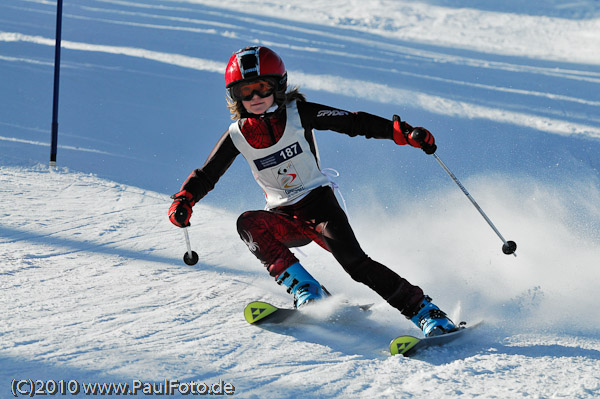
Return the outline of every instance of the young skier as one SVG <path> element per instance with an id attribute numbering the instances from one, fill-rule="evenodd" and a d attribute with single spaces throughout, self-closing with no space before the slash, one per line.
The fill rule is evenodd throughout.
<path id="1" fill-rule="evenodd" d="M 234 121 L 220 139 L 202 167 L 193 171 L 183 184 L 169 209 L 169 220 L 178 227 L 188 227 L 193 206 L 211 190 L 239 154 L 247 160 L 256 181 L 264 191 L 266 198 L 266 210 L 246 211 L 238 218 L 237 229 L 241 238 L 279 284 L 283 284 L 294 297 L 294 305 L 298 307 L 327 296 L 321 285 L 299 262 L 289 248 L 303 246 L 313 241 L 331 253 L 351 278 L 368 286 L 419 327 L 426 336 L 438 335 L 455 330 L 457 326 L 423 292 L 420 287 L 413 285 L 390 269 L 367 256 L 360 246 L 344 212 L 337 201 L 328 178 L 321 172 L 319 156 L 313 130 L 329 130 L 349 135 L 392 140 L 399 145 L 410 145 L 431 154 L 436 148 L 433 135 L 424 128 L 414 128 L 395 115 L 392 121 L 364 112 L 350 112 L 307 101 L 297 88 L 287 91 L 287 73 L 283 61 L 275 52 L 263 46 L 253 46 L 239 50 L 230 57 L 225 73 L 228 105 Z"/>

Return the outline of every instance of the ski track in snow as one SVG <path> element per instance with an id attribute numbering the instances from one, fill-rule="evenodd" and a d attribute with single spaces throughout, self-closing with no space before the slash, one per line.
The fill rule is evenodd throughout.
<path id="1" fill-rule="evenodd" d="M 600 72 L 493 61 L 485 58 L 478 59 L 449 52 L 445 53 L 396 44 L 382 40 L 353 37 L 328 31 L 302 28 L 277 23 L 251 20 L 268 31 L 256 31 L 256 35 L 272 36 L 274 31 L 281 29 L 312 34 L 332 41 L 328 42 L 307 41 L 300 46 L 278 41 L 265 41 L 265 44 L 281 48 L 289 48 L 302 52 L 327 54 L 338 57 L 346 64 L 354 63 L 357 57 L 378 66 L 362 66 L 374 73 L 385 68 L 401 76 L 415 77 L 427 80 L 443 80 L 448 83 L 492 91 L 537 97 L 589 105 L 597 111 L 600 101 L 528 90 L 466 82 L 397 70 L 402 65 L 408 63 L 419 63 L 450 64 L 478 69 L 532 74 L 600 84 Z M 539 108 L 532 114 L 478 104 L 472 102 L 437 95 L 423 94 L 416 95 L 408 90 L 383 85 L 364 80 L 342 78 L 334 76 L 311 74 L 290 70 L 293 82 L 309 89 L 345 95 L 352 98 L 359 95 L 366 99 L 381 103 L 391 102 L 407 106 L 416 106 L 436 114 L 467 118 L 477 118 L 528 127 L 538 130 L 561 135 L 577 134 L 596 138 L 600 137 L 600 128 L 594 125 L 599 121 L 594 115 L 590 115 L 592 125 L 539 115 L 549 111 Z M 236 36 L 236 25 L 219 23 L 197 18 L 167 16 L 148 13 L 106 9 L 83 6 L 82 10 L 93 13 L 94 17 L 66 14 L 66 18 L 79 19 L 150 29 L 182 31 L 227 37 Z M 62 47 L 71 50 L 109 53 L 141 58 L 197 70 L 221 74 L 225 66 L 224 62 L 172 53 L 159 52 L 141 48 L 95 44 L 63 40 Z M 26 42 L 49 46 L 54 46 L 53 38 L 25 35 L 15 32 L 0 32 L 0 42 Z M 175 25 L 143 24 L 126 20 L 102 18 L 99 15 L 115 15 L 125 18 L 155 19 L 192 25 L 213 26 L 209 29 Z M 368 47 L 376 50 L 377 56 L 361 55 L 341 50 L 337 42 Z M 565 54 L 570 47 L 567 41 L 562 41 L 559 49 L 553 48 L 552 54 Z M 562 21 L 543 21 L 550 26 L 561 27 L 562 32 L 569 32 Z M 251 17 L 242 17 L 224 12 L 224 17 L 248 21 Z M 193 10 L 177 7 L 169 7 L 175 11 L 197 15 Z M 567 60 L 589 61 L 572 55 Z M 115 2 L 121 4 L 130 5 L 134 8 L 140 6 L 125 2 Z M 394 62 L 390 62 L 390 53 L 394 55 Z M 542 59 L 549 56 L 539 55 Z M 288 37 L 294 41 L 298 38 Z"/>
<path id="2" fill-rule="evenodd" d="M 137 379 L 156 382 L 168 377 L 182 381 L 231 382 L 236 388 L 236 396 L 294 398 L 301 392 L 317 397 L 420 397 L 431 394 L 437 397 L 486 396 L 492 383 L 494 397 L 518 397 L 524 395 L 583 397 L 599 392 L 600 341 L 593 335 L 588 337 L 532 330 L 528 333 L 513 333 L 490 320 L 472 340 L 430 352 L 411 360 L 385 355 L 387 341 L 396 334 L 415 332 L 410 325 L 383 304 L 376 305 L 371 315 L 350 320 L 297 327 L 274 326 L 263 329 L 246 325 L 241 315 L 244 304 L 258 298 L 284 304 L 288 296 L 267 277 L 242 244 L 234 239 L 235 215 L 198 204 L 193 219 L 202 222 L 189 233 L 202 261 L 195 267 L 185 266 L 179 257 L 185 250 L 182 236 L 164 217 L 169 200 L 166 196 L 102 180 L 97 177 L 39 166 L 35 168 L 1 167 L 2 198 L 9 199 L 1 204 L 0 247 L 3 301 L 7 304 L 1 322 L 0 369 L 5 388 L 13 378 L 72 379 L 128 382 Z M 518 323 L 536 319 L 535 311 L 526 308 Z M 321 253 L 308 249 L 309 256 L 319 259 Z M 574 373 L 583 378 L 568 384 Z M 529 306 L 526 292 L 521 306 Z M 488 268 L 497 267 L 495 259 Z"/>
<path id="3" fill-rule="evenodd" d="M 591 398 L 600 396 L 600 316 L 593 311 L 600 297 L 597 292 L 600 220 L 597 148 L 599 133 L 598 15 L 569 19 L 556 17 L 560 10 L 578 15 L 575 3 L 546 2 L 548 16 L 507 13 L 512 3 L 498 3 L 499 12 L 462 7 L 442 7 L 444 1 L 304 2 L 239 0 L 234 6 L 211 0 L 128 1 L 100 0 L 64 5 L 63 64 L 66 103 L 89 103 L 93 111 L 79 117 L 63 106 L 59 148 L 78 170 L 87 170 L 74 154 L 88 157 L 122 181 L 145 172 L 160 180 L 166 164 L 176 163 L 180 174 L 190 173 L 179 160 L 161 159 L 162 153 L 178 158 L 182 149 L 142 148 L 153 143 L 153 134 L 133 129 L 155 114 L 182 120 L 192 114 L 174 112 L 157 92 L 186 97 L 179 84 L 197 86 L 213 95 L 212 81 L 221 81 L 226 58 L 238 43 L 263 43 L 284 54 L 292 83 L 320 96 L 374 103 L 386 109 L 414 110 L 456 120 L 458 130 L 471 120 L 501 124 L 535 138 L 542 131 L 589 152 L 589 161 L 582 155 L 571 180 L 550 182 L 520 173 L 471 176 L 464 182 L 493 219 L 519 243 L 517 259 L 499 254 L 500 243 L 456 187 L 442 186 L 415 200 L 407 191 L 394 190 L 393 203 L 410 204 L 392 212 L 375 193 L 363 192 L 351 212 L 353 224 L 369 254 L 425 288 L 456 320 L 486 320 L 472 340 L 429 351 L 412 359 L 386 356 L 390 338 L 418 330 L 369 290 L 341 274 L 329 255 L 314 245 L 303 248 L 299 256 L 313 274 L 341 299 L 376 304 L 367 316 L 299 326 L 249 327 L 241 317 L 245 303 L 259 299 L 282 305 L 292 302 L 284 289 L 274 284 L 234 231 L 237 214 L 203 203 L 195 205 L 190 236 L 201 261 L 194 268 L 182 264 L 185 245 L 182 233 L 167 221 L 168 195 L 65 168 L 51 170 L 39 164 L 37 148 L 48 147 L 46 130 L 38 126 L 50 116 L 50 101 L 39 93 L 50 89 L 55 1 L 22 0 L 0 5 L 0 69 L 21 82 L 0 81 L 7 90 L 0 128 L 0 284 L 0 398 L 8 397 L 12 379 L 78 380 L 82 382 L 160 382 L 166 378 L 212 384 L 221 379 L 236 386 L 234 397 L 255 398 L 338 397 L 435 398 L 473 397 L 500 398 L 540 397 Z M 486 147 L 499 164 L 513 164 L 526 172 L 531 165 Z M 213 137 L 202 136 L 186 146 L 213 146 Z M 335 303 L 313 311 L 320 319 L 337 310 Z M 206 119 L 159 131 L 193 130 Z M 130 90 L 136 80 L 153 85 L 148 93 Z M 531 148 L 516 136 L 506 136 L 517 147 Z M 393 172 L 419 174 L 413 164 Z M 593 10 L 595 2 L 582 1 L 582 10 Z M 40 91 L 29 92 L 29 80 L 40 85 Z M 480 152 L 479 141 L 474 141 L 468 151 Z M 212 112 L 206 103 L 200 114 Z"/>
<path id="4" fill-rule="evenodd" d="M 466 118 L 483 119 L 533 128 L 537 130 L 563 135 L 582 135 L 594 138 L 600 138 L 600 128 L 593 126 L 519 112 L 492 108 L 446 98 L 424 94 L 415 94 L 407 90 L 391 88 L 385 85 L 330 76 L 305 74 L 298 71 L 290 71 L 296 83 L 313 90 L 341 94 L 351 97 L 361 96 L 366 99 L 382 103 L 392 102 L 409 106 L 416 106 L 437 114 Z M 68 42 L 63 42 L 62 46 L 67 49 L 102 52 L 143 58 L 197 70 L 212 72 L 221 74 L 226 64 L 177 54 L 162 53 L 136 48 L 129 48 Z M 472 84 L 447 80 L 452 83 L 483 88 L 488 90 L 508 92 L 531 96 L 538 96 L 583 104 L 598 107 L 600 102 L 564 96 L 506 88 Z M 24 41 L 38 44 L 55 45 L 52 39 L 26 36 L 4 32 L 0 34 L 0 41 Z M 578 75 L 570 75 L 568 72 L 561 77 L 585 80 L 598 83 L 600 79 L 582 77 Z M 416 75 L 426 79 L 432 78 L 422 75 Z M 15 139 L 2 137 L 3 140 Z"/>
<path id="5" fill-rule="evenodd" d="M 292 70 L 288 72 L 294 77 L 294 82 L 306 88 L 319 91 L 341 94 L 351 97 L 361 96 L 366 99 L 382 103 L 392 102 L 409 106 L 416 106 L 437 114 L 467 118 L 477 118 L 529 127 L 551 133 L 565 135 L 578 134 L 596 138 L 600 138 L 600 128 L 594 126 L 518 112 L 487 107 L 464 101 L 457 101 L 452 99 L 424 94 L 415 94 L 407 90 L 390 88 L 386 85 L 334 76 L 308 74 Z M 225 67 L 225 63 L 177 54 L 158 52 L 144 49 L 101 45 L 63 41 L 62 47 L 67 49 L 124 55 L 152 60 L 182 67 L 221 74 Z M 458 57 L 445 57 L 435 54 L 417 54 L 419 58 L 423 57 L 440 62 L 452 62 L 458 65 L 463 64 L 483 68 L 491 68 L 521 73 L 527 72 L 591 82 L 600 84 L 600 73 L 587 73 L 576 71 L 526 67 L 501 63 L 484 63 Z M 482 88 L 494 91 L 514 93 L 529 96 L 537 96 L 589 105 L 595 107 L 600 106 L 600 102 L 527 90 L 514 90 L 508 87 L 498 87 L 446 80 L 451 83 Z M 9 32 L 0 32 L 0 41 L 11 42 L 21 41 L 50 46 L 54 46 L 54 40 L 49 38 L 35 37 Z M 412 75 L 426 79 L 433 79 L 425 75 Z M 399 72 L 400 75 L 407 75 L 407 72 Z"/>

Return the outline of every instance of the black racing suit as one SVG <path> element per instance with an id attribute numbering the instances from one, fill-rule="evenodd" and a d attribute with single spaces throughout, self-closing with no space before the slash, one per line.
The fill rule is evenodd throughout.
<path id="1" fill-rule="evenodd" d="M 238 219 L 238 232 L 250 249 L 267 268 L 271 276 L 276 278 L 288 267 L 298 261 L 289 248 L 305 245 L 313 241 L 329 251 L 352 278 L 370 287 L 407 317 L 413 317 L 424 297 L 422 289 L 413 285 L 385 266 L 368 257 L 358 243 L 346 216 L 336 199 L 332 189 L 326 185 L 313 190 L 298 203 L 269 210 L 244 212 Z M 308 141 L 314 143 L 313 130 L 329 130 L 346 134 L 352 137 L 359 135 L 369 138 L 393 139 L 392 121 L 364 112 L 353 113 L 310 102 L 297 101 L 297 110 Z M 210 191 L 240 153 L 227 131 L 217 143 L 203 167 L 193 171 L 181 188 L 193 194 L 195 203 Z M 255 148 L 267 148 L 277 142 L 285 129 L 285 106 L 280 113 L 259 117 L 250 117 L 239 121 L 240 128 L 247 141 Z"/>

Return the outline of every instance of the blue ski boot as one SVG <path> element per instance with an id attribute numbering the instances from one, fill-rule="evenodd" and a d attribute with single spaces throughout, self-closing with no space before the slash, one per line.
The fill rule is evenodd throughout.
<path id="1" fill-rule="evenodd" d="M 421 329 L 426 337 L 439 335 L 451 332 L 457 330 L 456 326 L 447 316 L 447 315 L 431 302 L 431 298 L 425 295 L 425 298 L 419 306 L 418 313 L 411 318 L 411 321 Z"/>
<path id="2" fill-rule="evenodd" d="M 282 284 L 288 288 L 287 292 L 294 295 L 294 306 L 298 308 L 306 304 L 326 297 L 327 295 L 322 286 L 317 282 L 315 278 L 310 275 L 299 262 L 298 262 L 288 267 L 277 279 L 278 284 Z"/>

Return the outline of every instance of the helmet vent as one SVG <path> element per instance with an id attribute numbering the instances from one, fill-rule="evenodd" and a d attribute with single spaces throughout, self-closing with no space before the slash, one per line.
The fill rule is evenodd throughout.
<path id="1" fill-rule="evenodd" d="M 239 69 L 244 80 L 245 79 L 260 76 L 260 67 L 259 56 L 258 51 L 260 50 L 256 47 L 251 47 L 246 50 L 239 53 L 238 56 Z"/>

